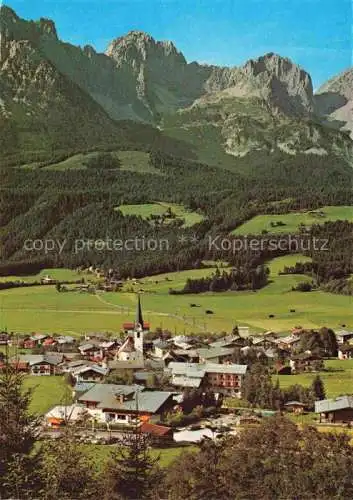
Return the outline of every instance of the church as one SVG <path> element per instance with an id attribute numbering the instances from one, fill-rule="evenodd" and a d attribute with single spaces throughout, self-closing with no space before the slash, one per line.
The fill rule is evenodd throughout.
<path id="1" fill-rule="evenodd" d="M 135 323 L 124 323 L 123 326 L 124 330 L 127 334 L 127 338 L 119 349 L 116 358 L 118 361 L 133 362 L 143 362 L 144 356 L 144 333 L 149 332 L 149 323 L 144 322 L 143 318 L 140 295 L 138 295 L 136 310 Z"/>

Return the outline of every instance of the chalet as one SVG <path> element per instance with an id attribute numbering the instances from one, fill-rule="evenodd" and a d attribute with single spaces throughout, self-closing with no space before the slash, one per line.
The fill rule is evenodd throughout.
<path id="1" fill-rule="evenodd" d="M 203 386 L 210 387 L 213 391 L 228 395 L 233 395 L 240 396 L 242 381 L 247 369 L 247 365 L 207 363 L 179 363 L 171 362 L 168 367 L 168 372 L 171 373 L 171 381 L 172 385 L 180 387 L 192 387 L 197 388 Z"/>
<path id="2" fill-rule="evenodd" d="M 324 366 L 323 359 L 318 356 L 308 352 L 302 353 L 296 355 L 292 355 L 289 361 L 290 366 L 292 372 L 296 373 L 301 372 L 313 372 L 321 370 Z"/>
<path id="3" fill-rule="evenodd" d="M 320 415 L 320 421 L 321 423 L 323 418 L 325 422 L 336 423 L 348 423 L 353 422 L 353 396 L 348 396 L 343 396 L 332 399 L 328 399 L 319 401 L 315 401 L 315 412 Z"/>
<path id="4" fill-rule="evenodd" d="M 85 343 L 78 346 L 78 349 L 81 355 L 89 358 L 99 354 L 100 352 L 96 344 L 92 343 Z"/>
<path id="5" fill-rule="evenodd" d="M 201 348 L 196 350 L 199 356 L 199 362 L 204 363 L 208 362 L 213 363 L 223 363 L 232 360 L 232 356 L 234 352 L 234 348 L 214 347 L 208 348 Z"/>
<path id="6" fill-rule="evenodd" d="M 245 345 L 246 344 L 246 340 L 238 335 L 230 335 L 209 344 L 211 348 L 228 348 L 241 347 Z"/>
<path id="7" fill-rule="evenodd" d="M 285 337 L 276 339 L 275 342 L 278 347 L 278 348 L 290 351 L 293 351 L 300 341 L 300 337 L 292 334 L 292 335 Z"/>
<path id="8" fill-rule="evenodd" d="M 148 391 L 139 386 L 131 386 L 111 384 L 95 384 L 91 389 L 79 397 L 78 401 L 84 404 L 99 421 L 111 423 L 119 423 L 127 425 L 133 424 L 137 421 L 148 422 L 152 420 L 159 420 L 163 419 L 164 414 L 171 410 L 175 405 L 173 398 L 173 393 L 161 391 Z"/>
<path id="9" fill-rule="evenodd" d="M 43 347 L 48 348 L 57 344 L 57 341 L 52 337 L 47 337 L 43 342 Z"/>
<path id="10" fill-rule="evenodd" d="M 338 351 L 338 358 L 342 360 L 349 359 L 353 359 L 353 345 L 347 344 L 343 344 L 339 346 Z"/>
<path id="11" fill-rule="evenodd" d="M 91 365 L 82 365 L 70 371 L 76 382 L 99 382 L 103 380 L 105 376 L 109 373 L 109 368 L 100 366 L 100 365 L 93 364 Z"/>
<path id="12" fill-rule="evenodd" d="M 75 339 L 71 336 L 58 336 L 60 337 L 56 337 L 56 341 L 59 345 L 63 345 L 68 344 L 66 345 L 71 345 L 75 343 Z"/>
<path id="13" fill-rule="evenodd" d="M 51 354 L 37 355 L 20 355 L 16 358 L 12 358 L 11 362 L 16 364 L 21 371 L 24 371 L 22 367 L 26 366 L 26 370 L 28 374 L 41 376 L 48 375 L 55 375 L 63 372 L 61 370 L 61 365 L 63 362 L 63 355 L 58 353 L 49 353 Z"/>
<path id="14" fill-rule="evenodd" d="M 336 334 L 337 342 L 342 344 L 347 342 L 352 339 L 353 339 L 353 333 L 352 331 L 348 331 L 342 330 L 341 331 L 337 331 Z"/>
<path id="15" fill-rule="evenodd" d="M 284 406 L 286 410 L 296 414 L 300 414 L 304 412 L 305 406 L 304 404 L 298 401 L 288 401 L 288 402 L 284 404 Z"/>

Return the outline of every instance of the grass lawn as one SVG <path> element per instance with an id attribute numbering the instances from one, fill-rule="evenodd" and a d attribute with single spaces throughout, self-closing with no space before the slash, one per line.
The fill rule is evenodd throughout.
<path id="1" fill-rule="evenodd" d="M 33 390 L 32 401 L 30 407 L 30 412 L 42 415 L 55 405 L 66 404 L 71 404 L 72 400 L 71 395 L 71 391 L 67 384 L 66 384 L 63 376 L 26 376 L 24 380 L 24 388 Z"/>
<path id="2" fill-rule="evenodd" d="M 175 218 L 180 220 L 183 219 L 184 223 L 182 227 L 190 227 L 203 221 L 204 217 L 198 213 L 187 210 L 184 206 L 173 203 L 161 202 L 154 202 L 156 203 L 142 204 L 122 205 L 117 208 L 125 215 L 135 215 L 146 219 L 152 215 L 157 216 L 162 216 L 169 207 L 176 216 Z M 167 223 L 176 219 L 169 219 L 164 222 Z"/>
<path id="3" fill-rule="evenodd" d="M 133 319 L 135 314 L 136 296 L 135 291 L 143 290 L 142 302 L 145 320 L 150 322 L 153 329 L 159 327 L 180 333 L 201 333 L 207 331 L 230 331 L 236 323 L 241 326 L 249 325 L 254 332 L 269 330 L 280 332 L 287 332 L 294 326 L 299 325 L 309 328 L 317 328 L 325 325 L 335 329 L 341 329 L 343 323 L 348 328 L 353 328 L 353 297 L 344 296 L 317 291 L 308 293 L 293 292 L 292 287 L 305 279 L 304 275 L 277 275 L 283 267 L 308 258 L 301 255 L 293 255 L 274 259 L 270 264 L 270 284 L 258 291 L 210 293 L 193 295 L 169 295 L 169 288 L 181 289 L 188 277 L 201 277 L 212 273 L 215 268 L 176 272 L 145 278 L 135 285 L 130 282 L 125 287 L 126 292 L 111 292 L 94 295 L 76 291 L 58 293 L 54 286 L 23 288 L 0 291 L 0 328 L 6 328 L 10 331 L 26 332 L 65 333 L 78 336 L 93 331 L 120 333 L 122 323 Z M 207 309 L 212 310 L 214 314 L 206 314 Z M 199 307 L 190 307 L 194 303 Z"/>
<path id="4" fill-rule="evenodd" d="M 231 232 L 235 235 L 260 234 L 264 229 L 270 233 L 297 233 L 300 224 L 304 224 L 306 226 L 310 226 L 314 224 L 322 224 L 327 221 L 344 220 L 353 221 L 353 206 L 325 206 L 314 211 L 302 212 L 293 212 L 277 215 L 257 215 Z M 270 222 L 277 223 L 280 221 L 286 225 L 272 227 Z"/>
<path id="5" fill-rule="evenodd" d="M 349 360 L 341 360 L 333 359 L 325 361 L 325 371 L 320 372 L 319 374 L 325 385 L 326 395 L 328 398 L 335 397 L 346 394 L 353 394 L 353 359 Z M 286 388 L 295 384 L 299 384 L 307 387 L 310 386 L 317 373 L 302 373 L 295 375 L 276 375 L 272 377 L 275 382 L 278 377 L 281 388 Z"/>

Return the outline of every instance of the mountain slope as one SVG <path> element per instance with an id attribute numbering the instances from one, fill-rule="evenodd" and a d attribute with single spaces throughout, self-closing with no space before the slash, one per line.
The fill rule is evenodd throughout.
<path id="1" fill-rule="evenodd" d="M 272 152 L 279 150 L 292 155 L 299 153 L 337 156 L 350 162 L 352 157 L 352 143 L 346 134 L 332 129 L 336 117 L 328 116 L 332 110 L 327 104 L 327 94 L 342 102 L 351 102 L 351 80 L 346 75 L 314 99 L 310 75 L 288 59 L 271 53 L 250 61 L 240 67 L 227 68 L 189 63 L 171 42 L 159 42 L 143 32 L 133 31 L 112 41 L 105 54 L 99 54 L 91 47 L 80 48 L 60 41 L 53 22 L 44 18 L 36 22 L 22 20 L 9 8 L 1 7 L 0 15 L 0 123 L 2 154 L 15 155 L 19 150 L 28 158 L 41 158 L 55 150 L 61 152 L 84 150 L 100 147 L 124 148 L 142 144 L 147 149 L 159 147 L 164 143 L 184 156 L 192 156 L 192 149 L 202 161 L 223 166 L 234 165 L 235 158 L 254 152 Z M 315 116 L 320 108 L 321 119 Z M 349 114 L 349 106 L 342 111 Z M 141 123 L 153 125 L 154 129 Z"/>
<path id="2" fill-rule="evenodd" d="M 327 124 L 338 129 L 350 131 L 352 140 L 353 138 L 353 68 L 350 69 L 331 79 L 320 88 L 315 96 L 315 103 L 317 112 L 327 120 Z"/>

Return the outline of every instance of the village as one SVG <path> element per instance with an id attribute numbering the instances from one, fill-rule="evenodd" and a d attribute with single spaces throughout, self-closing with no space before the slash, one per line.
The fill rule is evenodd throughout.
<path id="1" fill-rule="evenodd" d="M 135 321 L 122 323 L 122 337 L 115 338 L 97 334 L 87 335 L 81 339 L 69 336 L 42 334 L 24 335 L 2 332 L 0 338 L 2 353 L 1 370 L 9 365 L 26 376 L 64 376 L 70 391 L 69 397 L 48 410 L 43 417 L 43 435 L 57 437 L 64 425 L 75 425 L 82 437 L 92 442 L 110 443 L 124 432 L 138 428 L 149 435 L 156 443 L 196 442 L 205 438 L 214 439 L 228 433 L 237 433 L 242 426 L 255 425 L 265 418 L 276 413 L 286 413 L 293 416 L 310 414 L 318 424 L 350 426 L 353 420 L 353 395 L 345 392 L 334 398 L 326 398 L 320 377 L 316 381 L 317 388 L 309 395 L 309 390 L 293 383 L 294 390 L 285 391 L 275 397 L 276 388 L 270 387 L 271 394 L 258 394 L 261 389 L 260 377 L 266 373 L 273 377 L 280 375 L 294 376 L 299 374 L 318 373 L 324 370 L 325 359 L 353 360 L 353 332 L 321 329 L 320 333 L 295 327 L 288 336 L 281 336 L 271 331 L 258 336 L 250 333 L 249 327 L 235 326 L 231 334 L 207 336 L 172 335 L 168 332 L 150 330 L 150 324 L 144 321 L 140 296 L 138 293 Z"/>

